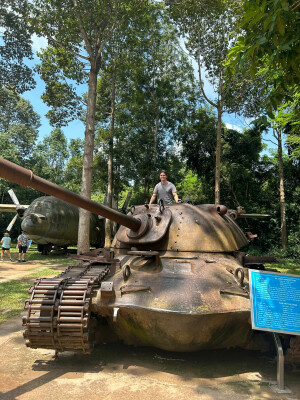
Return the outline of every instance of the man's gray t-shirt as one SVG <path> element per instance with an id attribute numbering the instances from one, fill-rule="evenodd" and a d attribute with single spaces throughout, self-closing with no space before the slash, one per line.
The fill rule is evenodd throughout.
<path id="1" fill-rule="evenodd" d="M 177 192 L 176 191 L 175 185 L 173 183 L 169 182 L 165 183 L 167 184 L 163 184 L 160 182 L 155 186 L 154 190 L 154 194 L 158 194 L 159 199 L 162 199 L 165 205 L 166 204 L 172 204 L 173 200 L 173 193 Z"/>

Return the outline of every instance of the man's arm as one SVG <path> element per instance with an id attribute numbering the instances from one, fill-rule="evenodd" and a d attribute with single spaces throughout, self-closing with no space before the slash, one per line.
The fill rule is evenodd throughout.
<path id="1" fill-rule="evenodd" d="M 178 203 L 179 199 L 177 193 L 178 192 L 173 192 L 173 196 L 176 203 Z"/>
<path id="2" fill-rule="evenodd" d="M 153 193 L 153 194 L 150 200 L 149 205 L 151 205 L 154 201 L 156 197 L 156 193 Z"/>

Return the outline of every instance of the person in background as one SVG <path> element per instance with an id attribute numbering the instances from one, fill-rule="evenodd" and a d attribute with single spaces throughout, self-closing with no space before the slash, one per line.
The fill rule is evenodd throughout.
<path id="1" fill-rule="evenodd" d="M 19 250 L 19 255 L 18 262 L 25 262 L 25 255 L 28 248 L 28 243 L 29 239 L 25 231 L 22 231 L 22 234 L 18 236 L 17 242 Z"/>
<path id="2" fill-rule="evenodd" d="M 11 242 L 11 238 L 10 238 L 8 233 L 4 233 L 4 235 L 1 241 L 2 247 L 1 256 L 1 260 L 3 263 L 4 252 L 7 251 L 7 253 L 10 259 L 10 261 L 13 261 L 12 258 L 10 251 Z"/>
<path id="3" fill-rule="evenodd" d="M 160 176 L 161 182 L 156 185 L 154 189 L 153 194 L 150 200 L 149 205 L 153 203 L 155 199 L 157 194 L 159 195 L 159 199 L 162 199 L 164 204 L 168 205 L 173 203 L 173 198 L 177 204 L 179 201 L 175 185 L 172 183 L 167 181 L 167 175 L 166 171 L 162 170 L 160 173 Z"/>

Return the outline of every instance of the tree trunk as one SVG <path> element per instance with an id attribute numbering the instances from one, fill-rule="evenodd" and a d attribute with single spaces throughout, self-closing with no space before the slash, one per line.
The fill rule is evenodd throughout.
<path id="1" fill-rule="evenodd" d="M 115 169 L 115 187 L 114 196 L 116 203 L 116 208 L 119 209 L 119 204 L 120 186 L 120 169 L 119 164 Z"/>
<path id="2" fill-rule="evenodd" d="M 113 177 L 113 147 L 114 129 L 115 107 L 115 74 L 112 78 L 111 99 L 110 129 L 109 147 L 108 164 L 108 176 L 107 199 L 107 203 L 108 207 L 112 207 Z M 111 243 L 111 221 L 108 219 L 106 219 L 105 226 L 105 247 L 110 247 Z"/>
<path id="3" fill-rule="evenodd" d="M 154 153 L 153 162 L 155 174 L 156 174 L 155 167 L 156 167 L 157 159 L 157 141 L 158 133 L 159 119 L 159 115 L 157 114 L 155 119 L 154 136 L 154 144 L 153 149 Z"/>
<path id="4" fill-rule="evenodd" d="M 205 99 L 209 104 L 217 109 L 217 132 L 216 151 L 216 155 L 215 178 L 215 204 L 220 204 L 220 176 L 221 154 L 221 137 L 222 119 L 221 121 L 223 110 L 223 83 L 222 68 L 220 71 L 219 81 L 218 96 L 218 100 L 216 103 L 211 101 L 207 96 L 204 89 L 201 72 L 201 64 L 200 51 L 198 48 L 196 59 L 198 66 L 199 82 L 200 90 L 202 94 Z"/>
<path id="5" fill-rule="evenodd" d="M 85 133 L 85 139 L 83 161 L 82 179 L 81 194 L 82 196 L 91 199 L 92 172 L 93 162 L 94 138 L 94 124 L 95 120 L 96 98 L 97 72 L 92 67 L 89 74 L 88 91 L 88 97 Z M 80 254 L 89 251 L 90 247 L 90 240 L 89 236 L 90 226 L 90 212 L 80 208 L 79 216 L 78 239 L 77 253 Z"/>
<path id="6" fill-rule="evenodd" d="M 282 149 L 282 144 L 281 129 L 277 127 L 276 132 L 277 130 L 278 150 L 278 160 L 279 180 L 280 200 L 280 204 L 281 226 L 281 237 L 282 247 L 285 251 L 287 247 L 287 241 L 286 220 L 286 214 L 285 199 L 284 178 L 283 166 Z"/>
<path id="7" fill-rule="evenodd" d="M 215 204 L 220 204 L 220 175 L 221 155 L 221 130 L 222 124 L 221 120 L 222 114 L 222 106 L 219 101 L 217 109 L 217 131 L 216 152 L 216 156 L 215 177 Z"/>

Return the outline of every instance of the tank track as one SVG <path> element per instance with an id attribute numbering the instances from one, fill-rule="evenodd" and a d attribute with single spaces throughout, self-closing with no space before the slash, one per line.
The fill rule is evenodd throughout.
<path id="1" fill-rule="evenodd" d="M 85 353 L 90 353 L 89 329 L 90 313 L 90 304 L 93 288 L 100 285 L 103 280 L 108 274 L 110 270 L 108 265 L 99 265 L 77 266 L 70 266 L 63 272 L 59 275 L 53 278 L 44 278 L 36 280 L 34 285 L 29 289 L 30 299 L 25 301 L 24 307 L 27 311 L 27 315 L 23 317 L 22 325 L 26 327 L 23 333 L 27 346 L 33 348 L 53 349 L 57 352 L 70 351 L 79 351 Z"/>

